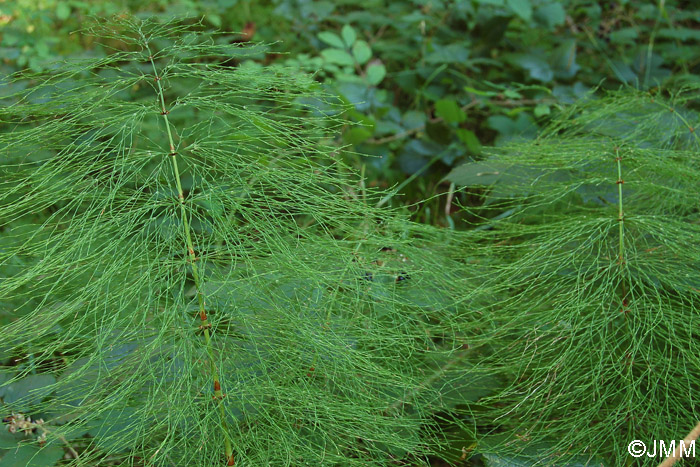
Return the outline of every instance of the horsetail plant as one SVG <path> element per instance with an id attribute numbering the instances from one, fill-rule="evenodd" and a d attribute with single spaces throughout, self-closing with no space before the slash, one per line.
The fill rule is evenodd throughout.
<path id="1" fill-rule="evenodd" d="M 221 403 L 223 396 L 220 380 L 210 334 L 211 325 L 208 320 L 202 288 L 202 284 L 196 263 L 196 256 L 186 209 L 184 195 L 180 173 L 177 160 L 177 154 L 168 117 L 169 112 L 166 107 L 161 79 L 159 75 L 146 37 L 139 31 L 144 45 L 149 54 L 148 59 L 153 69 L 157 89 L 158 99 L 161 105 L 161 113 L 167 133 L 169 152 L 179 205 L 182 224 L 189 262 L 195 290 L 201 323 L 200 327 L 203 331 L 204 341 L 209 360 L 211 375 L 213 382 L 214 399 L 218 401 L 218 407 L 221 418 L 221 425 L 224 437 L 225 453 L 227 465 L 231 466 L 235 464 L 231 443 L 228 434 L 225 409 Z"/>
<path id="2" fill-rule="evenodd" d="M 449 177 L 456 184 L 481 187 L 485 194 L 483 205 L 469 209 L 474 228 L 475 256 L 490 260 L 491 265 L 480 285 L 465 294 L 465 301 L 491 302 L 482 309 L 485 320 L 477 320 L 484 333 L 472 341 L 483 372 L 499 375 L 510 384 L 471 407 L 479 426 L 491 426 L 494 431 L 481 440 L 481 448 L 495 465 L 516 457 L 527 465 L 631 465 L 657 465 L 664 457 L 635 459 L 626 451 L 629 443 L 638 439 L 650 446 L 653 440 L 672 440 L 696 424 L 700 417 L 697 394 L 700 369 L 700 346 L 698 338 L 700 291 L 700 229 L 698 148 L 698 88 L 690 87 L 666 97 L 631 91 L 613 93 L 601 99 L 589 98 L 567 109 L 536 141 L 491 149 L 485 160 L 458 167 Z"/>
<path id="3" fill-rule="evenodd" d="M 459 331 L 458 297 L 470 280 L 457 253 L 467 247 L 458 236 L 449 236 L 374 207 L 381 194 L 368 189 L 362 199 L 352 195 L 359 181 L 339 159 L 332 135 L 339 123 L 333 116 L 339 109 L 309 76 L 277 66 L 264 67 L 247 58 L 263 56 L 267 46 L 231 44 L 229 36 L 197 34 L 197 25 L 123 19 L 94 29 L 107 53 L 87 60 L 66 62 L 41 75 L 17 75 L 5 83 L 0 121 L 0 329 L 0 393 L 2 412 L 45 420 L 46 442 L 40 445 L 5 430 L 2 435 L 2 461 L 22 465 L 52 465 L 60 461 L 74 466 L 117 465 L 209 466 L 218 465 L 385 465 L 392 462 L 422 464 L 444 444 L 437 415 L 445 409 L 439 390 L 456 379 L 456 371 L 438 371 L 465 342 Z"/>
<path id="4" fill-rule="evenodd" d="M 274 65 L 264 67 L 249 58 L 265 56 L 265 45 L 244 46 L 227 36 L 197 33 L 197 25 L 121 19 L 95 28 L 106 53 L 87 60 L 64 63 L 43 74 L 16 75 L 4 83 L 0 119 L 0 404 L 9 431 L 0 433 L 0 463 L 11 465 L 135 466 L 290 465 L 428 465 L 433 454 L 460 464 L 475 452 L 489 465 L 625 464 L 629 441 L 669 438 L 688 431 L 700 416 L 696 398 L 700 356 L 697 335 L 700 267 L 697 184 L 697 87 L 665 98 L 637 92 L 616 93 L 569 107 L 536 141 L 487 150 L 485 159 L 458 167 L 449 178 L 483 196 L 483 204 L 466 208 L 472 228 L 465 233 L 417 225 L 379 207 L 389 194 L 372 191 L 341 162 L 334 136 L 342 109 L 309 76 Z"/>

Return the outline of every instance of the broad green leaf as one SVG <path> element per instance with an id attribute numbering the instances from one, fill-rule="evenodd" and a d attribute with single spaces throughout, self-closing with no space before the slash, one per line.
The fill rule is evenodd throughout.
<path id="1" fill-rule="evenodd" d="M 351 47 L 355 42 L 357 38 L 357 35 L 353 27 L 347 24 L 342 27 L 341 34 L 346 46 Z"/>
<path id="2" fill-rule="evenodd" d="M 211 13 L 206 16 L 206 20 L 214 26 L 218 28 L 222 26 L 222 20 L 221 15 L 215 13 Z"/>
<path id="3" fill-rule="evenodd" d="M 471 374 L 465 366 L 465 362 L 461 362 L 459 369 L 456 371 L 446 371 L 437 378 L 433 384 L 433 388 L 439 392 L 439 400 L 435 402 L 441 406 L 452 409 L 472 403 L 495 392 L 502 385 L 494 376 Z"/>
<path id="4" fill-rule="evenodd" d="M 481 144 L 478 138 L 474 132 L 466 129 L 458 128 L 456 131 L 458 137 L 466 146 L 470 153 L 476 155 L 480 154 L 482 149 Z"/>
<path id="5" fill-rule="evenodd" d="M 321 52 L 321 56 L 329 63 L 344 66 L 350 66 L 354 65 L 354 60 L 352 56 L 347 52 L 343 50 L 335 49 L 326 49 Z"/>
<path id="6" fill-rule="evenodd" d="M 11 384 L 7 385 L 4 389 L 4 402 L 9 405 L 15 410 L 25 410 L 37 403 L 52 392 L 51 386 L 56 380 L 54 376 L 47 374 L 37 374 L 27 376 Z"/>
<path id="7" fill-rule="evenodd" d="M 502 163 L 498 163 L 484 161 L 480 162 L 472 162 L 464 164 L 453 169 L 445 178 L 459 186 L 487 186 L 496 183 L 504 174 L 508 167 Z"/>
<path id="8" fill-rule="evenodd" d="M 59 460 L 63 458 L 64 453 L 63 449 L 55 445 L 51 445 L 41 448 L 32 444 L 24 444 L 15 449 L 7 450 L 0 461 L 0 467 L 50 467 L 55 465 Z"/>
<path id="9" fill-rule="evenodd" d="M 469 58 L 469 49 L 464 41 L 445 45 L 437 44 L 432 45 L 433 50 L 426 55 L 425 60 L 428 63 L 434 64 L 453 63 L 465 64 Z"/>
<path id="10" fill-rule="evenodd" d="M 682 27 L 676 27 L 672 28 L 663 28 L 659 29 L 658 33 L 658 37 L 661 37 L 675 40 L 679 40 L 683 42 L 688 41 L 700 41 L 700 30 L 692 28 Z"/>
<path id="11" fill-rule="evenodd" d="M 382 64 L 373 64 L 368 66 L 367 71 L 367 79 L 369 83 L 376 86 L 383 80 L 386 75 L 386 67 Z"/>
<path id="12" fill-rule="evenodd" d="M 466 120 L 466 114 L 454 100 L 450 99 L 440 99 L 435 104 L 435 110 L 436 114 L 447 122 L 452 123 L 460 123 Z"/>
<path id="13" fill-rule="evenodd" d="M 128 407 L 121 409 L 114 409 L 105 414 L 102 419 L 92 421 L 93 428 L 89 431 L 90 435 L 96 438 L 97 445 L 103 449 L 114 449 L 126 439 L 134 439 L 139 435 L 135 431 L 135 427 L 138 427 L 139 418 L 134 408 Z"/>
<path id="14" fill-rule="evenodd" d="M 413 110 L 409 110 L 402 115 L 401 120 L 402 125 L 407 129 L 414 129 L 419 127 L 425 125 L 426 120 L 426 116 L 424 112 Z"/>
<path id="15" fill-rule="evenodd" d="M 10 433 L 4 426 L 0 428 L 0 449 L 12 449 L 16 448 L 21 441 L 28 441 L 24 434 L 20 433 Z"/>
<path id="16" fill-rule="evenodd" d="M 538 53 L 530 53 L 528 54 L 520 54 L 511 56 L 511 61 L 524 69 L 528 70 L 530 77 L 536 80 L 546 83 L 552 81 L 554 74 L 549 63 Z"/>
<path id="17" fill-rule="evenodd" d="M 349 130 L 344 133 L 343 138 L 347 143 L 352 144 L 358 144 L 363 142 L 371 137 L 372 133 L 369 129 L 360 127 L 356 127 Z"/>
<path id="18" fill-rule="evenodd" d="M 534 112 L 535 117 L 540 117 L 551 114 L 549 105 L 543 104 L 539 104 L 535 107 Z"/>
<path id="19" fill-rule="evenodd" d="M 538 128 L 529 114 L 525 112 L 521 112 L 513 119 L 503 115 L 493 115 L 487 119 L 487 125 L 500 133 L 496 140 L 496 145 L 500 145 L 512 139 L 531 139 L 536 136 Z"/>
<path id="20" fill-rule="evenodd" d="M 340 49 L 344 49 L 345 45 L 342 39 L 336 34 L 332 32 L 326 31 L 318 33 L 317 37 L 322 41 L 327 44 L 333 47 Z"/>
<path id="21" fill-rule="evenodd" d="M 532 19 L 533 9 L 530 0 L 506 0 L 508 7 L 518 16 L 525 21 L 528 22 Z"/>
<path id="22" fill-rule="evenodd" d="M 300 10 L 302 17 L 306 18 L 313 17 L 319 22 L 324 20 L 332 14 L 336 7 L 335 3 L 328 1 L 315 1 L 313 2 L 305 2 L 301 3 Z"/>
<path id="23" fill-rule="evenodd" d="M 562 42 L 552 53 L 549 60 L 555 73 L 555 77 L 562 79 L 569 79 L 574 77 L 581 67 L 576 63 L 577 51 L 577 45 L 576 40 L 572 39 Z"/>
<path id="24" fill-rule="evenodd" d="M 566 13 L 561 3 L 559 1 L 548 3 L 539 7 L 535 12 L 535 16 L 540 22 L 545 24 L 550 30 L 562 25 L 565 23 Z"/>
<path id="25" fill-rule="evenodd" d="M 616 30 L 610 33 L 610 41 L 615 44 L 621 45 L 626 44 L 634 44 L 640 35 L 635 27 L 629 27 Z"/>
<path id="26" fill-rule="evenodd" d="M 502 92 L 504 96 L 510 99 L 522 99 L 523 97 L 521 93 L 512 89 L 506 89 Z"/>
<path id="27" fill-rule="evenodd" d="M 486 467 L 533 467 L 542 465 L 542 462 L 548 452 L 547 448 L 548 446 L 541 442 L 539 447 L 525 446 L 525 442 L 519 441 L 523 448 L 524 446 L 523 454 L 519 456 L 496 453 L 483 453 Z M 569 460 L 565 463 L 547 464 L 553 467 L 604 467 L 607 466 L 599 459 L 589 459 L 584 456 L 579 456 Z M 498 451 L 498 445 L 494 447 Z"/>
<path id="28" fill-rule="evenodd" d="M 370 47 L 367 42 L 363 40 L 359 40 L 353 45 L 352 49 L 353 55 L 359 64 L 363 65 L 370 59 L 372 55 L 372 51 Z"/>
<path id="29" fill-rule="evenodd" d="M 454 422 L 449 421 L 448 424 L 450 428 L 443 433 L 444 441 L 438 449 L 437 456 L 449 464 L 445 465 L 466 467 L 469 464 L 467 459 L 477 445 L 477 439 L 471 426 L 465 426 L 460 421 Z"/>
<path id="30" fill-rule="evenodd" d="M 486 467 L 534 467 L 536 460 L 531 460 L 519 458 L 508 456 L 503 456 L 496 454 L 486 453 L 482 455 L 486 461 Z"/>

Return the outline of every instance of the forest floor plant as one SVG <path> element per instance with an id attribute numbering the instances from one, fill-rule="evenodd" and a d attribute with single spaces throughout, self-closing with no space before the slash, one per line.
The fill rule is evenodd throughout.
<path id="1" fill-rule="evenodd" d="M 602 99 L 586 99 L 568 109 L 536 141 L 489 150 L 485 160 L 461 166 L 450 174 L 449 180 L 484 192 L 484 204 L 467 210 L 474 224 L 475 257 L 487 258 L 491 265 L 478 288 L 465 292 L 464 301 L 490 302 L 479 321 L 484 338 L 471 341 L 474 351 L 480 353 L 481 370 L 508 380 L 510 385 L 470 407 L 477 425 L 493 428 L 493 434 L 482 439 L 480 447 L 495 466 L 521 459 L 522 465 L 658 465 L 662 457 L 635 459 L 626 451 L 630 441 L 677 440 L 700 420 L 700 312 L 700 208 L 698 195 L 700 139 L 695 129 L 700 125 L 700 87 L 694 86 L 668 96 L 629 91 L 613 93 Z"/>
<path id="2" fill-rule="evenodd" d="M 466 233 L 417 225 L 376 205 L 389 194 L 371 191 L 341 163 L 331 136 L 338 126 L 334 106 L 310 77 L 277 66 L 263 67 L 245 58 L 264 53 L 266 46 L 231 44 L 230 36 L 197 34 L 197 26 L 123 19 L 95 30 L 108 54 L 62 65 L 43 74 L 14 76 L 3 88 L 0 135 L 0 407 L 8 429 L 0 434 L 0 465 L 140 466 L 287 465 L 427 465 L 432 454 L 463 463 L 475 451 L 489 465 L 627 465 L 630 440 L 674 439 L 689 431 L 700 416 L 697 400 L 700 351 L 697 336 L 700 277 L 698 186 L 697 87 L 665 98 L 629 91 L 570 107 L 538 140 L 486 151 L 486 159 L 457 168 L 449 177 L 485 200 L 479 207 L 465 207 L 474 227 Z"/>
<path id="3" fill-rule="evenodd" d="M 382 194 L 365 189 L 362 197 L 352 196 L 360 181 L 337 159 L 330 137 L 338 124 L 328 113 L 332 108 L 311 77 L 278 67 L 264 68 L 244 58 L 266 51 L 264 46 L 231 45 L 229 36 L 196 34 L 196 27 L 125 19 L 95 29 L 108 55 L 67 63 L 42 74 L 19 75 L 6 82 L 0 121 L 0 295 L 1 325 L 0 406 L 9 427 L 22 418 L 22 428 L 0 435 L 1 465 L 162 466 L 267 465 L 421 465 L 443 444 L 437 416 L 445 408 L 439 391 L 455 377 L 454 369 L 442 367 L 465 342 L 458 332 L 459 312 L 455 305 L 470 280 L 457 253 L 467 249 L 458 236 L 410 223 L 395 214 L 374 207 Z"/>

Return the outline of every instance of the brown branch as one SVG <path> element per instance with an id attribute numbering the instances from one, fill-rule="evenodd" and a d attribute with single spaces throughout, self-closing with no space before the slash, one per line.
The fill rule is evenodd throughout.
<path id="1" fill-rule="evenodd" d="M 700 437 L 700 421 L 696 425 L 680 444 L 676 448 L 673 453 L 662 462 L 658 467 L 670 467 L 674 465 L 681 457 L 681 447 L 689 445 Z"/>

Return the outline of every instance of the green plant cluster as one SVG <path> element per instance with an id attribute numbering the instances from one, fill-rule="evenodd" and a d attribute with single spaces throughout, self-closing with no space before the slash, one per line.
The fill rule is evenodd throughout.
<path id="1" fill-rule="evenodd" d="M 467 209 L 473 228 L 474 259 L 481 257 L 491 265 L 478 287 L 465 293 L 465 301 L 491 302 L 480 311 L 489 317 L 490 331 L 482 336 L 479 362 L 488 374 L 501 374 L 510 382 L 507 388 L 479 401 L 471 412 L 483 426 L 490 424 L 498 428 L 483 440 L 480 448 L 493 450 L 485 455 L 497 465 L 519 462 L 503 452 L 519 451 L 526 465 L 629 465 L 631 458 L 625 447 L 633 440 L 682 439 L 700 417 L 697 395 L 700 366 L 698 323 L 700 296 L 700 257 L 697 243 L 700 232 L 697 186 L 700 176 L 697 161 L 700 139 L 695 130 L 700 124 L 697 86 L 666 98 L 639 92 L 615 93 L 602 100 L 588 99 L 569 109 L 533 142 L 489 150 L 485 160 L 458 167 L 447 177 L 455 183 L 483 191 L 482 205 Z M 642 460 L 638 465 L 658 465 L 660 458 Z"/>
<path id="2" fill-rule="evenodd" d="M 700 354 L 696 330 L 700 292 L 698 170 L 700 86 L 683 76 L 697 64 L 664 39 L 695 41 L 683 27 L 695 21 L 670 4 L 661 4 L 647 26 L 646 58 L 665 47 L 676 57 L 667 87 L 650 87 L 668 73 L 639 68 L 639 90 L 588 93 L 583 68 L 568 75 L 552 61 L 550 80 L 544 65 L 522 65 L 519 86 L 499 63 L 532 63 L 536 57 L 555 57 L 564 42 L 524 59 L 526 25 L 539 25 L 546 34 L 575 30 L 567 18 L 591 14 L 595 6 L 514 1 L 427 3 L 407 13 L 404 2 L 387 7 L 401 22 L 414 13 L 420 18 L 414 43 L 399 35 L 400 21 L 385 25 L 349 4 L 282 1 L 256 7 L 291 17 L 317 50 L 286 55 L 228 32 L 212 33 L 206 21 L 119 18 L 74 35 L 95 53 L 57 65 L 26 62 L 27 71 L 3 78 L 0 134 L 0 406 L 6 430 L 0 430 L 0 466 L 273 465 L 633 465 L 625 447 L 632 440 L 681 439 L 700 418 L 697 401 Z M 506 22 L 494 46 L 481 48 L 469 34 L 449 44 L 450 30 L 497 32 L 501 20 Z M 425 199 L 415 209 L 387 209 L 408 186 L 420 185 Z M 387 191 L 366 180 L 374 169 L 409 176 Z M 588 76 L 624 68 L 612 58 L 598 63 L 591 48 Z M 422 163 L 407 171 L 401 156 L 409 148 L 421 148 Z M 411 54 L 421 53 L 415 68 L 404 74 L 396 68 Z M 445 203 L 431 193 L 439 182 L 449 186 Z M 170 11 L 173 5 L 148 3 L 141 7 Z M 236 2 L 219 6 L 221 11 L 240 11 Z M 485 75 L 468 79 L 470 67 Z"/>
<path id="3" fill-rule="evenodd" d="M 82 47 L 99 54 L 83 36 L 68 33 L 80 28 L 89 15 L 101 16 L 128 11 L 140 16 L 179 17 L 185 14 L 204 18 L 205 29 L 245 32 L 237 39 L 279 43 L 276 57 L 261 55 L 248 57 L 256 61 L 285 63 L 314 73 L 335 94 L 354 105 L 343 114 L 346 124 L 337 145 L 351 145 L 343 154 L 349 164 L 367 174 L 369 184 L 384 187 L 396 186 L 410 176 L 418 174 L 391 204 L 410 205 L 413 218 L 431 224 L 462 228 L 461 217 L 451 201 L 470 202 L 463 194 L 454 194 L 442 177 L 459 164 L 480 159 L 482 145 L 502 144 L 514 139 L 532 139 L 562 105 L 569 104 L 595 87 L 614 88 L 626 84 L 643 90 L 671 81 L 691 79 L 698 73 L 698 10 L 691 3 L 677 0 L 646 3 L 623 1 L 617 2 L 526 0 L 437 0 L 382 2 L 374 0 L 351 1 L 274 0 L 255 2 L 246 0 L 81 2 L 72 0 L 32 2 L 18 0 L 0 5 L 5 69 L 47 67 L 50 56 L 81 52 Z"/>
<path id="4" fill-rule="evenodd" d="M 440 398 L 440 389 L 454 377 L 441 368 L 463 344 L 455 328 L 459 312 L 455 305 L 470 276 L 460 271 L 458 253 L 465 248 L 456 237 L 446 244 L 430 230 L 375 207 L 379 194 L 368 188 L 352 194 L 360 183 L 337 155 L 331 133 L 341 122 L 317 113 L 334 97 L 316 92 L 314 79 L 291 68 L 224 65 L 226 57 L 259 53 L 258 48 L 234 45 L 192 32 L 190 26 L 126 20 L 98 29 L 99 39 L 116 50 L 104 58 L 75 61 L 47 73 L 17 75 L 12 81 L 18 92 L 6 97 L 1 117 L 2 163 L 0 167 L 0 309 L 2 313 L 0 396 L 8 431 L 2 431 L 2 465 L 235 465 L 381 465 L 393 458 L 422 462 L 440 446 L 438 414 L 451 406 Z M 475 381 L 471 397 L 479 398 L 485 386 Z M 446 271 L 436 279 L 430 271 Z"/>

